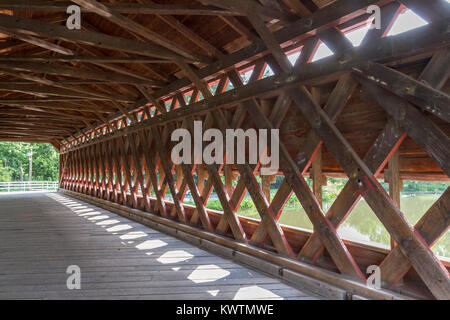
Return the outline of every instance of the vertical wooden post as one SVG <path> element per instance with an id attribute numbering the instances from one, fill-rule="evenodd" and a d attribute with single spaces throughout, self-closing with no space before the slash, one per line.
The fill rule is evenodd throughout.
<path id="1" fill-rule="evenodd" d="M 325 176 L 322 173 L 322 147 L 319 147 L 315 156 L 312 162 L 310 173 L 313 185 L 313 193 L 317 199 L 321 208 L 322 208 L 323 198 L 322 186 L 325 185 L 327 181 Z M 311 87 L 311 94 L 316 103 L 320 105 L 320 89 L 316 87 Z"/>
<path id="2" fill-rule="evenodd" d="M 271 203 L 270 188 L 271 183 L 275 182 L 276 178 L 276 175 L 261 175 L 261 179 L 262 181 L 261 183 L 263 192 L 266 197 L 268 202 Z"/>
<path id="3" fill-rule="evenodd" d="M 232 166 L 230 165 L 226 165 L 224 166 L 225 180 L 225 184 L 226 190 L 230 198 L 232 197 L 233 189 L 233 184 L 232 186 L 234 175 L 233 176 Z"/>
<path id="4" fill-rule="evenodd" d="M 318 201 L 320 205 L 320 207 L 322 207 L 323 197 L 322 186 L 327 184 L 326 183 L 327 179 L 322 173 L 322 147 L 320 147 L 317 151 L 317 153 L 313 161 L 312 160 L 312 164 L 310 172 L 311 177 L 313 186 L 313 192 Z"/>
<path id="5" fill-rule="evenodd" d="M 161 163 L 158 167 L 159 173 L 159 187 L 161 190 L 165 177 L 165 173 L 164 168 L 163 170 Z"/>
<path id="6" fill-rule="evenodd" d="M 207 173 L 203 166 L 204 165 L 199 164 L 198 166 L 197 164 L 197 185 L 200 193 L 202 196 L 204 188 L 205 184 L 204 184 Z"/>
<path id="7" fill-rule="evenodd" d="M 176 166 L 176 189 L 179 190 L 180 190 L 181 185 L 183 178 L 183 171 L 181 165 L 177 165 L 179 166 Z"/>
<path id="8" fill-rule="evenodd" d="M 403 183 L 400 177 L 400 165 L 399 161 L 400 159 L 399 154 L 399 150 L 397 149 L 389 160 L 389 166 L 388 170 L 385 170 L 385 180 L 389 185 L 389 195 L 394 201 L 397 205 L 400 210 L 400 193 L 403 188 Z M 391 248 L 395 247 L 395 242 L 391 239 Z"/>

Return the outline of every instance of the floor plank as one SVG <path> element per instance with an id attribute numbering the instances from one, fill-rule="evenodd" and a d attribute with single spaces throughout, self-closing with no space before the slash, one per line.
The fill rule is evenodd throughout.
<path id="1" fill-rule="evenodd" d="M 0 299 L 301 299 L 320 299 L 321 297 L 292 287 L 277 279 L 213 254 L 172 237 L 102 209 L 57 193 L 25 193 L 21 194 L 0 194 Z M 69 275 L 65 272 L 70 265 L 79 266 L 81 271 L 81 290 L 69 290 L 65 284 Z"/>

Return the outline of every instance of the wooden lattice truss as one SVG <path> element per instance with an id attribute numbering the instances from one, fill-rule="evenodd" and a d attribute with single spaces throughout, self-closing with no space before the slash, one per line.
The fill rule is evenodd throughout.
<path id="1" fill-rule="evenodd" d="M 448 136 L 424 112 L 430 113 L 446 123 L 450 120 L 449 95 L 442 91 L 450 72 L 449 25 L 449 8 L 440 1 L 400 1 L 428 19 L 429 25 L 392 38 L 384 36 L 399 11 L 400 3 L 391 1 L 338 1 L 313 13 L 304 12 L 305 18 L 291 22 L 291 16 L 281 18 L 286 26 L 273 34 L 264 20 L 274 12 L 263 11 L 252 1 L 208 1 L 202 2 L 238 12 L 248 18 L 258 36 L 248 47 L 226 56 L 208 46 L 215 61 L 197 71 L 193 64 L 199 58 L 174 47 L 169 51 L 146 43 L 139 47 L 131 47 L 134 43 L 122 43 L 137 54 L 147 50 L 158 53 L 158 59 L 170 59 L 178 64 L 185 77 L 151 93 L 141 88 L 144 98 L 125 108 L 115 102 L 122 112 L 94 125 L 87 121 L 88 128 L 77 134 L 61 140 L 61 188 L 123 204 L 187 224 L 258 247 L 272 246 L 279 255 L 315 264 L 325 249 L 338 271 L 348 278 L 365 281 L 364 264 L 358 263 L 336 230 L 345 220 L 359 199 L 363 197 L 396 243 L 380 264 L 383 286 L 390 289 L 399 282 L 412 267 L 435 298 L 450 299 L 450 281 L 448 269 L 429 249 L 449 228 L 449 189 L 436 201 L 415 226 L 411 225 L 377 179 L 406 136 L 411 137 L 434 161 L 446 175 L 450 177 L 450 145 Z M 310 128 L 295 155 L 289 152 L 284 141 L 280 140 L 280 174 L 285 177 L 273 200 L 267 194 L 267 178 L 263 176 L 263 187 L 255 179 L 261 165 L 239 164 L 234 167 L 240 177 L 234 190 L 230 187 L 235 173 L 227 165 L 174 165 L 170 160 L 170 134 L 176 127 L 192 130 L 193 120 L 202 120 L 205 128 L 247 128 L 249 123 L 257 129 L 282 128 L 287 113 L 292 108 L 301 113 Z M 381 106 L 390 117 L 363 159 L 359 156 L 335 124 L 356 88 Z M 323 212 L 316 192 L 311 191 L 304 177 L 320 154 L 323 144 L 335 158 L 349 180 L 328 211 Z M 382 4 L 382 29 L 369 31 L 360 47 L 355 49 L 336 26 L 359 16 L 369 4 Z M 280 226 L 278 221 L 285 204 L 292 194 L 296 195 L 315 229 L 301 246 L 293 246 L 293 230 Z M 113 7 L 103 7 L 90 0 L 76 0 L 77 4 L 84 6 L 103 16 L 109 12 L 112 22 L 143 39 L 155 42 L 155 36 L 115 11 Z M 262 221 L 252 228 L 244 225 L 244 219 L 236 215 L 246 191 L 250 194 Z M 391 68 L 401 61 L 413 61 L 430 52 L 434 55 L 417 79 Z M 72 34 L 56 26 L 51 32 L 57 32 L 63 38 L 99 46 L 116 46 L 106 37 L 92 40 L 87 33 Z M 293 67 L 287 59 L 286 52 L 289 48 L 279 46 L 295 38 L 297 46 L 302 46 L 301 55 Z M 320 40 L 325 42 L 336 54 L 320 62 L 310 63 Z M 313 87 L 338 80 L 324 104 Z M 214 188 L 223 208 L 223 214 L 215 213 L 205 207 Z M 42 36 L 48 32 L 45 23 L 34 25 L 20 19 L 15 21 L 24 30 L 32 28 Z M 243 82 L 237 69 L 253 69 L 249 83 Z M 183 203 L 188 189 L 195 203 L 195 209 Z M 262 78 L 266 65 L 271 67 L 276 75 Z M 212 78 L 218 83 L 213 95 L 208 85 Z M 275 96 L 275 104 L 267 106 L 263 98 Z M 2 18 L 1 27 L 11 30 L 8 18 Z M 184 95 L 188 86 L 192 92 L 190 100 L 186 101 Z M 171 192 L 174 201 L 167 201 L 166 190 Z M 167 100 L 173 101 L 168 111 L 164 105 Z M 321 174 L 313 174 L 313 181 L 318 182 Z M 235 89 L 225 91 L 230 81 Z M 399 178 L 392 172 L 391 181 Z M 220 176 L 225 174 L 225 184 Z"/>

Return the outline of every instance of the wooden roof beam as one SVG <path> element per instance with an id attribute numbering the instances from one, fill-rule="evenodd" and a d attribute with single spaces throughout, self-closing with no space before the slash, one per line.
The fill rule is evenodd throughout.
<path id="1" fill-rule="evenodd" d="M 140 84 L 144 83 L 156 86 L 160 86 L 164 85 L 160 82 L 152 80 L 147 80 L 137 79 L 136 77 L 120 74 L 109 73 L 96 70 L 96 71 L 71 67 L 60 65 L 55 65 L 30 62 L 0 62 L 0 68 L 7 70 L 24 71 L 36 73 L 53 74 L 59 76 L 64 76 L 74 78 L 79 78 L 93 80 L 91 79 L 114 83 Z"/>
<path id="2" fill-rule="evenodd" d="M 11 75 L 14 77 L 17 77 L 29 80 L 33 83 L 37 83 L 42 84 L 46 86 L 60 88 L 64 89 L 64 90 L 77 93 L 76 97 L 83 97 L 92 98 L 96 97 L 100 100 L 111 100 L 114 96 L 110 94 L 103 94 L 96 91 L 71 85 L 66 85 L 58 82 L 43 78 L 22 73 L 10 72 L 0 69 L 3 73 Z M 30 85 L 28 84 L 15 84 L 8 83 L 4 84 L 0 84 L 0 87 L 5 86 L 13 86 Z M 123 98 L 120 96 L 116 96 L 116 99 L 122 100 Z"/>
<path id="3" fill-rule="evenodd" d="M 334 75 L 344 72 L 348 72 L 362 61 L 374 60 L 386 62 L 410 55 L 416 55 L 431 50 L 437 50 L 447 47 L 450 43 L 450 38 L 447 31 L 450 20 L 448 19 L 418 28 L 394 37 L 383 38 L 372 42 L 365 47 L 356 49 L 355 57 L 343 63 L 334 56 L 324 59 L 320 62 L 303 65 L 301 69 L 287 75 L 275 75 L 226 92 L 176 110 L 176 112 L 170 112 L 154 116 L 150 119 L 134 124 L 115 133 L 119 135 L 136 131 L 145 127 L 162 124 L 196 114 L 202 114 L 220 107 L 231 106 L 245 100 L 271 92 L 278 92 L 294 86 L 300 83 L 305 84 L 322 78 L 333 79 Z M 415 38 L 416 47 L 411 47 L 411 38 Z M 97 140 L 113 138 L 115 136 L 104 136 Z M 132 112 L 130 107 L 127 112 Z M 144 105 L 146 101 L 139 105 Z"/>
<path id="4" fill-rule="evenodd" d="M 206 6 L 186 4 L 165 4 L 143 3 L 103 3 L 107 8 L 123 14 L 136 14 L 159 15 L 209 15 L 232 16 L 240 16 L 244 13 L 230 10 L 226 10 L 212 6 Z M 28 10 L 54 12 L 65 12 L 68 6 L 72 4 L 70 1 L 56 1 L 34 0 L 30 2 L 29 0 L 0 0 L 0 9 L 13 10 Z M 86 8 L 82 11 L 91 12 L 95 12 L 89 8 Z"/>
<path id="5" fill-rule="evenodd" d="M 107 7 L 101 3 L 94 0 L 71 0 L 83 8 L 88 8 L 97 14 L 107 19 L 111 22 L 142 37 L 147 40 L 166 48 L 184 57 L 194 61 L 205 62 L 210 62 L 210 60 L 199 56 L 171 41 L 163 37 L 156 32 L 152 31 L 146 27 L 134 21 Z"/>
<path id="6" fill-rule="evenodd" d="M 165 59 L 186 59 L 186 58 L 177 54 L 170 50 L 161 46 L 120 37 L 112 36 L 97 32 L 81 30 L 73 31 L 64 26 L 43 22 L 38 20 L 21 18 L 16 16 L 12 16 L 4 14 L 0 14 L 0 30 L 7 33 L 16 32 L 28 35 L 49 38 L 53 38 L 75 43 L 80 43 L 102 48 L 123 52 L 127 52 L 140 55 Z M 191 62 L 202 62 L 196 58 L 188 59 Z"/>
<path id="7" fill-rule="evenodd" d="M 77 62 L 100 63 L 119 63 L 123 64 L 132 63 L 160 64 L 169 63 L 173 63 L 173 61 L 160 59 L 142 57 L 138 56 L 122 57 L 98 56 L 84 56 L 80 55 L 64 56 L 48 56 L 50 55 L 42 56 L 31 55 L 27 56 L 17 56 L 0 56 L 0 61 L 19 62 L 17 61 L 24 62 Z"/>
<path id="8" fill-rule="evenodd" d="M 22 34 L 12 31 L 2 30 L 7 33 L 12 37 L 28 43 L 37 46 L 65 55 L 73 55 L 74 53 L 73 51 L 69 49 L 42 39 L 32 36 Z"/>
<path id="9" fill-rule="evenodd" d="M 364 13 L 367 6 L 374 4 L 380 4 L 392 1 L 372 0 L 339 0 L 314 13 L 308 18 L 302 19 L 283 29 L 274 33 L 274 35 L 279 43 L 281 43 L 308 33 L 314 33 L 327 28 L 332 25 L 346 22 Z M 211 64 L 197 72 L 200 78 L 204 78 L 213 74 L 220 70 L 228 68 L 242 61 L 250 58 L 267 50 L 264 42 L 255 35 L 252 36 L 254 40 L 252 44 Z M 186 77 L 175 81 L 163 88 L 157 91 L 152 95 L 156 98 L 160 98 L 191 84 L 191 80 Z M 139 108 L 146 103 L 146 99 L 139 99 L 129 110 Z M 117 113 L 110 116 L 110 120 L 120 117 L 122 113 Z"/>
<path id="10" fill-rule="evenodd" d="M 276 19 L 282 21 L 292 22 L 299 18 L 295 15 L 294 15 L 276 10 L 263 6 L 257 2 L 253 0 L 229 0 L 225 1 L 219 0 L 200 0 L 202 2 L 214 5 L 225 9 L 230 10 L 241 12 L 246 15 L 250 14 L 250 13 L 259 15 L 266 20 L 271 20 Z"/>
<path id="11" fill-rule="evenodd" d="M 81 93 L 70 90 L 58 88 L 54 88 L 47 86 L 29 85 L 25 84 L 25 85 L 12 84 L 8 85 L 9 84 L 0 85 L 0 91 L 20 92 L 23 93 L 41 96 L 43 95 L 48 96 L 57 96 L 66 97 L 81 98 L 91 100 L 109 100 L 113 97 L 107 98 L 109 97 L 102 97 L 91 95 L 87 93 Z"/>
<path id="12" fill-rule="evenodd" d="M 36 102 L 30 99 L 28 100 L 22 100 L 22 102 L 8 102 L 4 100 L 0 100 L 0 106 L 3 105 L 19 107 L 35 107 L 51 109 L 55 110 L 82 111 L 92 111 L 92 107 L 85 104 L 73 104 L 69 102 L 62 104 L 56 104 L 41 102 Z M 97 104 L 94 109 L 99 112 L 103 112 L 110 113 L 115 111 L 114 107 L 107 104 Z"/>

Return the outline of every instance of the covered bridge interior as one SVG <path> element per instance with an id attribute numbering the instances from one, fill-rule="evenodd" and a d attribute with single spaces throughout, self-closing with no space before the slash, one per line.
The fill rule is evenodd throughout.
<path id="1" fill-rule="evenodd" d="M 434 254 L 430 247 L 447 232 L 450 221 L 449 189 L 427 210 L 414 226 L 399 209 L 402 180 L 412 180 L 448 182 L 450 169 L 450 106 L 448 77 L 450 70 L 450 4 L 444 0 L 218 0 L 50 1 L 0 0 L 0 141 L 50 142 L 60 153 L 60 193 L 100 206 L 149 226 L 164 225 L 197 237 L 269 262 L 278 267 L 276 273 L 283 278 L 283 270 L 292 270 L 304 276 L 344 289 L 350 295 L 390 299 L 400 296 L 431 299 L 450 299 L 449 261 Z M 174 164 L 170 155 L 175 143 L 170 136 L 175 129 L 185 128 L 194 136 L 194 121 L 202 121 L 203 129 L 279 129 L 279 170 L 271 175 L 261 175 L 262 163 L 218 164 Z M 389 249 L 342 239 L 336 231 L 362 197 L 393 239 Z M 297 197 L 313 227 L 311 231 L 280 224 L 278 220 L 292 194 Z M 411 10 L 428 23 L 422 26 L 396 35 L 388 35 L 395 19 L 406 10 Z M 348 178 L 346 185 L 328 210 L 322 209 L 322 187 L 328 178 Z M 261 219 L 239 216 L 237 212 L 246 193 L 251 197 Z M 381 289 L 366 286 L 367 268 L 370 264 L 380 266 Z M 367 26 L 374 17 L 379 26 L 369 29 L 357 47 L 344 35 Z M 67 9 L 71 4 L 81 7 L 81 28 L 69 29 Z M 315 55 L 323 43 L 332 51 L 332 55 L 316 61 Z M 220 202 L 223 210 L 213 210 L 206 207 L 212 193 Z M 270 195 L 270 186 L 278 176 L 283 179 L 275 194 Z M 387 193 L 377 179 L 382 179 L 390 185 Z M 185 203 L 187 193 L 195 204 Z"/>

